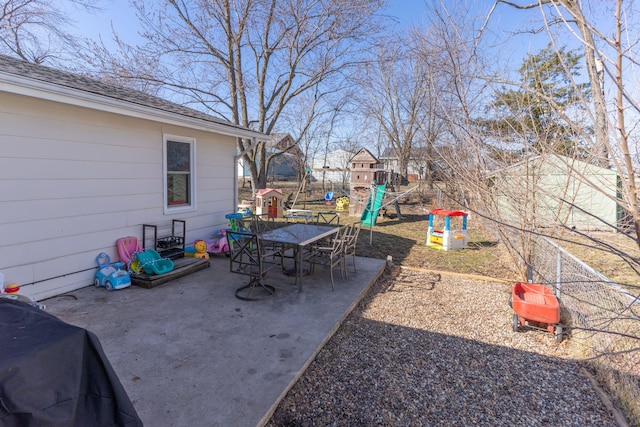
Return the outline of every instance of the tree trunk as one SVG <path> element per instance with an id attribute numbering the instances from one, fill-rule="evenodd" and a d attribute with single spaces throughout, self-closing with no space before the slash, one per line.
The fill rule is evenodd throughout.
<path id="1" fill-rule="evenodd" d="M 616 1 L 616 36 L 615 40 L 616 58 L 617 107 L 618 123 L 618 131 L 620 135 L 620 147 L 623 154 L 625 167 L 628 172 L 627 177 L 627 195 L 630 213 L 632 214 L 636 235 L 636 243 L 640 249 L 640 212 L 638 204 L 638 191 L 635 179 L 633 160 L 629 151 L 628 136 L 625 125 L 624 104 L 623 59 L 624 55 L 621 44 L 622 33 L 621 10 L 621 6 L 622 0 Z"/>
<path id="2" fill-rule="evenodd" d="M 578 27 L 583 38 L 583 42 L 586 66 L 592 91 L 595 120 L 595 137 L 596 141 L 592 151 L 597 165 L 603 167 L 608 167 L 610 163 L 609 159 L 608 124 L 606 106 L 606 102 L 604 94 L 604 72 L 597 63 L 596 56 L 595 43 L 592 32 L 582 12 L 580 4 L 574 0 L 560 0 L 560 2 L 570 13 L 575 20 Z"/>

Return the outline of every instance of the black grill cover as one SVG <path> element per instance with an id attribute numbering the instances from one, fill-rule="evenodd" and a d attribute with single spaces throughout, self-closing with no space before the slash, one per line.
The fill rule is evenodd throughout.
<path id="1" fill-rule="evenodd" d="M 116 374 L 107 359 L 97 337 L 85 329 L 70 325 L 34 306 L 22 301 L 0 298 L 0 426 L 7 427 L 55 427 L 139 426 L 143 425 Z"/>

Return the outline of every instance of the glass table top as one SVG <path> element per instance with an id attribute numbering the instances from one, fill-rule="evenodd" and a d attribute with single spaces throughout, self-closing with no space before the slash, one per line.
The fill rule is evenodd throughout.
<path id="1" fill-rule="evenodd" d="M 331 235 L 337 232 L 339 228 L 331 226 L 306 224 L 297 223 L 289 225 L 260 234 L 259 238 L 266 241 L 303 246 L 317 240 Z"/>

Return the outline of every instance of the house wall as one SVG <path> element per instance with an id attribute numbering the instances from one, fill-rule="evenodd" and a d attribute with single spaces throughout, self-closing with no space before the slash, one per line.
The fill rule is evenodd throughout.
<path id="1" fill-rule="evenodd" d="M 519 165 L 499 173 L 494 177 L 496 184 L 494 188 L 498 197 L 498 203 L 504 216 L 517 215 L 519 205 L 534 197 L 539 226 L 552 226 L 560 223 L 583 231 L 596 230 L 612 230 L 605 223 L 616 224 L 617 206 L 615 202 L 617 177 L 616 172 L 579 161 L 572 161 L 573 171 L 569 172 L 569 167 L 552 158 L 544 162 L 534 161 L 526 165 Z M 526 191 L 535 187 L 535 194 Z M 585 177 L 590 182 L 584 182 Z"/>
<path id="2" fill-rule="evenodd" d="M 0 272 L 4 273 L 5 283 L 16 282 L 22 286 L 21 293 L 34 299 L 39 300 L 92 284 L 97 265 L 95 259 L 99 252 L 108 252 L 113 262 L 118 260 L 115 241 L 130 234 L 142 238 L 142 223 L 164 224 L 175 218 L 187 220 L 187 242 L 208 237 L 226 224 L 225 213 L 234 212 L 235 142 L 233 138 L 200 131 L 17 95 L 3 93 L 0 99 L 0 231 Z M 163 214 L 163 133 L 196 138 L 196 211 L 170 215 Z"/>
<path id="3" fill-rule="evenodd" d="M 297 178 L 297 168 L 298 168 L 296 156 L 290 153 L 283 153 L 283 154 L 272 159 L 269 165 L 268 175 L 277 179 L 289 180 Z M 237 162 L 238 162 L 237 174 L 238 178 L 243 178 L 250 179 L 250 174 L 249 167 L 245 163 L 244 159 L 240 158 Z M 276 151 L 275 149 L 267 147 L 267 155 L 269 155 Z"/>
<path id="4" fill-rule="evenodd" d="M 350 160 L 354 154 L 344 150 L 336 150 L 325 154 L 323 153 L 312 159 L 312 175 L 315 181 L 322 182 L 331 182 L 342 187 L 346 191 L 350 182 Z M 328 169 L 323 167 L 328 165 Z"/>
<path id="5" fill-rule="evenodd" d="M 417 159 L 411 157 L 407 165 L 407 172 L 408 176 L 406 178 L 410 181 L 417 181 L 419 177 L 420 167 L 425 167 L 426 161 Z M 399 174 L 399 162 L 397 157 L 381 157 L 380 159 L 384 166 L 384 168 L 392 171 Z"/>
<path id="6" fill-rule="evenodd" d="M 616 203 L 608 196 L 616 198 L 616 172 L 596 167 L 584 167 L 582 163 L 580 172 L 590 180 L 589 184 L 574 173 L 570 174 L 555 165 L 545 165 L 543 169 L 541 185 L 544 190 L 541 201 L 547 210 L 554 212 L 560 222 L 580 230 L 610 230 L 603 222 L 616 225 Z M 580 209 L 573 208 L 570 204 L 577 205 Z M 595 217 L 601 218 L 602 222 Z M 582 212 L 581 209 L 588 213 Z"/>

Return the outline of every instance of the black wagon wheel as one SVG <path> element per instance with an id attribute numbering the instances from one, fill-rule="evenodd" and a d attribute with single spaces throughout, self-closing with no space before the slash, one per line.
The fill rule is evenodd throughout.
<path id="1" fill-rule="evenodd" d="M 517 332 L 519 329 L 520 324 L 518 315 L 514 313 L 512 323 L 512 327 L 514 332 Z"/>
<path id="2" fill-rule="evenodd" d="M 563 329 L 562 325 L 557 325 L 555 326 L 554 337 L 555 335 L 555 340 L 557 343 L 561 343 L 563 339 Z"/>

